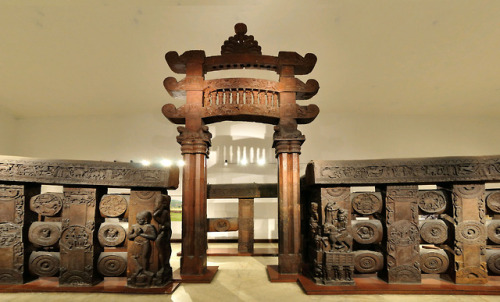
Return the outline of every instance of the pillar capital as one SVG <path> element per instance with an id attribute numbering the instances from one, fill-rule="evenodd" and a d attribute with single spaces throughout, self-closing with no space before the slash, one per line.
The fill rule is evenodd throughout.
<path id="1" fill-rule="evenodd" d="M 181 126 L 177 128 L 179 134 L 177 137 L 177 141 L 181 146 L 181 154 L 204 154 L 208 156 L 211 143 L 212 134 L 209 131 L 208 126 L 203 126 L 197 131 L 190 130 L 185 127 Z"/>
<path id="2" fill-rule="evenodd" d="M 301 153 L 301 146 L 305 140 L 305 136 L 297 129 L 297 123 L 292 123 L 290 124 L 281 124 L 274 127 L 275 131 L 273 137 L 273 147 L 277 156 L 281 153 Z"/>

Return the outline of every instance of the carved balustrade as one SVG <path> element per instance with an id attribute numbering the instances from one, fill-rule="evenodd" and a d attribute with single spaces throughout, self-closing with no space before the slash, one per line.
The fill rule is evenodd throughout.
<path id="1" fill-rule="evenodd" d="M 219 251 L 212 253 L 216 255 L 232 254 L 241 255 L 258 255 L 269 254 L 269 250 L 256 252 L 254 250 L 254 198 L 277 198 L 277 184 L 257 184 L 226 184 L 208 185 L 207 199 L 231 199 L 238 198 L 238 217 L 224 218 L 208 218 L 208 232 L 217 232 L 238 231 L 238 248 L 236 253 L 231 250 Z M 272 255 L 277 253 L 273 250 Z M 212 254 L 209 249 L 208 254 Z"/>
<path id="2" fill-rule="evenodd" d="M 451 280 L 456 284 L 488 284 L 500 273 L 500 189 L 485 189 L 485 183 L 500 182 L 500 156 L 486 157 L 459 157 L 350 161 L 313 161 L 307 165 L 306 176 L 302 179 L 303 233 L 305 238 L 303 248 L 305 266 L 304 274 L 318 285 L 354 285 L 359 274 L 377 274 L 378 278 L 390 284 L 405 283 L 421 284 L 425 274 L 433 274 L 442 280 Z M 368 192 L 356 192 L 356 187 L 372 185 L 373 190 Z M 423 189 L 422 185 L 435 185 L 436 189 Z"/>
<path id="3" fill-rule="evenodd" d="M 172 271 L 170 264 L 170 198 L 166 189 L 177 189 L 179 178 L 178 168 L 155 168 L 126 163 L 106 162 L 47 160 L 15 157 L 0 157 L 0 291 L 53 291 L 73 289 L 84 291 L 146 292 L 150 290 L 162 292 L 173 290 Z M 62 192 L 42 192 L 42 185 L 57 185 L 62 187 Z M 130 188 L 130 194 L 113 194 L 108 188 Z"/>

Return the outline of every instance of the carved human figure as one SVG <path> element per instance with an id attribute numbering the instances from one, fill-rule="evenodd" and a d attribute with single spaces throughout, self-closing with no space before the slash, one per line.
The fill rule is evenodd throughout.
<path id="1" fill-rule="evenodd" d="M 346 240 L 349 235 L 347 229 L 347 215 L 346 210 L 342 209 L 334 210 L 328 209 L 328 204 L 325 210 L 328 214 L 326 221 L 327 220 L 323 227 L 323 233 L 328 237 L 330 245 L 330 250 L 342 252 L 346 252 L 350 249 L 350 245 Z"/>
<path id="2" fill-rule="evenodd" d="M 154 219 L 158 222 L 158 235 L 156 239 L 156 248 L 158 249 L 159 261 L 159 269 L 157 273 L 159 283 L 163 283 L 172 276 L 172 269 L 170 265 L 171 249 L 170 241 L 172 233 L 171 228 L 170 207 L 171 197 L 167 195 L 159 195 L 156 201 L 155 210 L 153 214 Z"/>
<path id="3" fill-rule="evenodd" d="M 149 260 L 151 252 L 151 242 L 157 238 L 157 233 L 155 227 L 150 224 L 152 217 L 151 212 L 147 211 L 142 211 L 137 214 L 136 219 L 137 223 L 133 225 L 128 233 L 128 239 L 132 241 L 133 239 L 133 244 L 132 257 L 136 264 L 136 269 L 130 278 L 129 283 L 133 285 L 138 283 L 146 285 L 150 284 L 154 274 L 148 270 L 149 268 Z M 141 282 L 136 282 L 140 278 Z"/>

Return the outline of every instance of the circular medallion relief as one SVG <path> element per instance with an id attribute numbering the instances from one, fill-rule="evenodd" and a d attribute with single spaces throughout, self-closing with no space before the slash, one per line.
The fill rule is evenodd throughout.
<path id="1" fill-rule="evenodd" d="M 489 251 L 488 255 L 487 256 L 487 260 L 488 270 L 493 273 L 497 275 L 500 275 L 500 251 Z"/>
<path id="2" fill-rule="evenodd" d="M 230 227 L 230 222 L 226 219 L 217 219 L 214 224 L 215 229 L 219 232 L 223 232 L 227 231 Z"/>
<path id="3" fill-rule="evenodd" d="M 102 216 L 107 217 L 117 217 L 125 213 L 127 209 L 127 200 L 121 195 L 104 195 L 100 202 L 99 207 L 100 212 Z"/>
<path id="4" fill-rule="evenodd" d="M 126 233 L 122 226 L 118 224 L 102 224 L 98 232 L 98 237 L 99 241 L 102 246 L 117 246 L 121 244 L 125 239 Z"/>
<path id="5" fill-rule="evenodd" d="M 407 265 L 402 265 L 389 269 L 389 280 L 396 280 L 397 282 L 404 283 L 413 283 L 421 280 L 421 274 L 420 270 L 419 270 L 413 266 Z"/>
<path id="6" fill-rule="evenodd" d="M 352 221 L 352 231 L 353 239 L 357 242 L 363 244 L 370 244 L 380 242 L 382 239 L 383 232 L 382 229 L 382 225 L 380 221 L 376 220 L 361 220 L 357 221 Z"/>
<path id="7" fill-rule="evenodd" d="M 384 262 L 382 254 L 378 252 L 361 250 L 355 252 L 354 261 L 354 266 L 356 271 L 360 273 L 372 273 L 382 270 Z"/>
<path id="8" fill-rule="evenodd" d="M 40 246 L 44 246 L 46 247 L 55 245 L 59 240 L 61 233 L 60 223 L 54 222 L 35 222 L 30 225 L 28 237 L 29 241 L 36 245 Z"/>
<path id="9" fill-rule="evenodd" d="M 376 195 L 371 193 L 363 193 L 357 195 L 352 199 L 352 203 L 353 209 L 357 212 L 361 214 L 367 215 L 382 211 L 382 202 L 380 198 Z"/>
<path id="10" fill-rule="evenodd" d="M 496 213 L 500 213 L 500 191 L 496 191 L 488 195 L 487 200 L 486 198 L 486 203 L 489 209 Z"/>
<path id="11" fill-rule="evenodd" d="M 487 234 L 489 239 L 493 242 L 497 244 L 500 244 L 500 220 L 492 220 L 488 222 L 487 227 Z"/>
<path id="12" fill-rule="evenodd" d="M 111 253 L 102 253 L 98 260 L 97 266 L 98 270 L 103 276 L 112 277 L 116 277 L 124 274 L 127 268 L 127 262 L 126 258 L 120 255 Z"/>
<path id="13" fill-rule="evenodd" d="M 449 258 L 447 254 L 442 250 L 426 250 L 424 249 L 420 251 L 420 256 L 421 270 L 426 273 L 433 274 L 441 273 L 445 272 L 448 268 L 449 264 Z"/>
<path id="14" fill-rule="evenodd" d="M 32 274 L 37 275 L 43 277 L 50 277 L 55 275 L 59 272 L 60 264 L 60 260 L 59 253 L 39 252 L 34 252 L 30 255 L 29 264 L 29 269 Z"/>
<path id="15" fill-rule="evenodd" d="M 426 220 L 421 224 L 420 229 L 420 234 L 423 240 L 428 243 L 435 244 L 440 244 L 446 241 L 448 237 L 448 228 L 445 222 L 441 220 Z"/>
<path id="16" fill-rule="evenodd" d="M 30 200 L 30 206 L 31 210 L 41 215 L 48 216 L 53 216 L 59 213 L 62 207 L 63 203 L 63 194 L 57 193 L 45 193 L 34 196 Z"/>
<path id="17" fill-rule="evenodd" d="M 445 210 L 446 206 L 446 201 L 444 195 L 440 192 L 434 192 L 431 191 L 419 193 L 418 204 L 420 209 L 425 212 L 430 213 L 441 213 Z"/>

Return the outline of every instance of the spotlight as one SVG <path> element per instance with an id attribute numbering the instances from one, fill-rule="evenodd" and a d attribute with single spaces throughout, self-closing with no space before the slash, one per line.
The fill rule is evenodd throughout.
<path id="1" fill-rule="evenodd" d="M 228 165 L 228 161 L 226 159 L 224 162 L 224 166 L 227 166 Z"/>
<path id="2" fill-rule="evenodd" d="M 259 166 L 262 166 L 266 164 L 266 162 L 264 158 L 262 158 L 258 160 L 257 163 Z"/>
<path id="3" fill-rule="evenodd" d="M 186 163 L 182 160 L 178 160 L 177 162 L 177 166 L 179 167 L 183 167 L 185 164 Z"/>
<path id="4" fill-rule="evenodd" d="M 167 159 L 162 159 L 160 162 L 162 166 L 166 167 L 170 167 L 172 165 L 172 161 Z"/>
<path id="5" fill-rule="evenodd" d="M 152 163 L 150 161 L 146 160 L 142 160 L 141 163 L 143 166 L 148 166 Z"/>
<path id="6" fill-rule="evenodd" d="M 247 159 L 245 158 L 243 158 L 240 162 L 241 165 L 246 166 L 248 163 Z"/>

